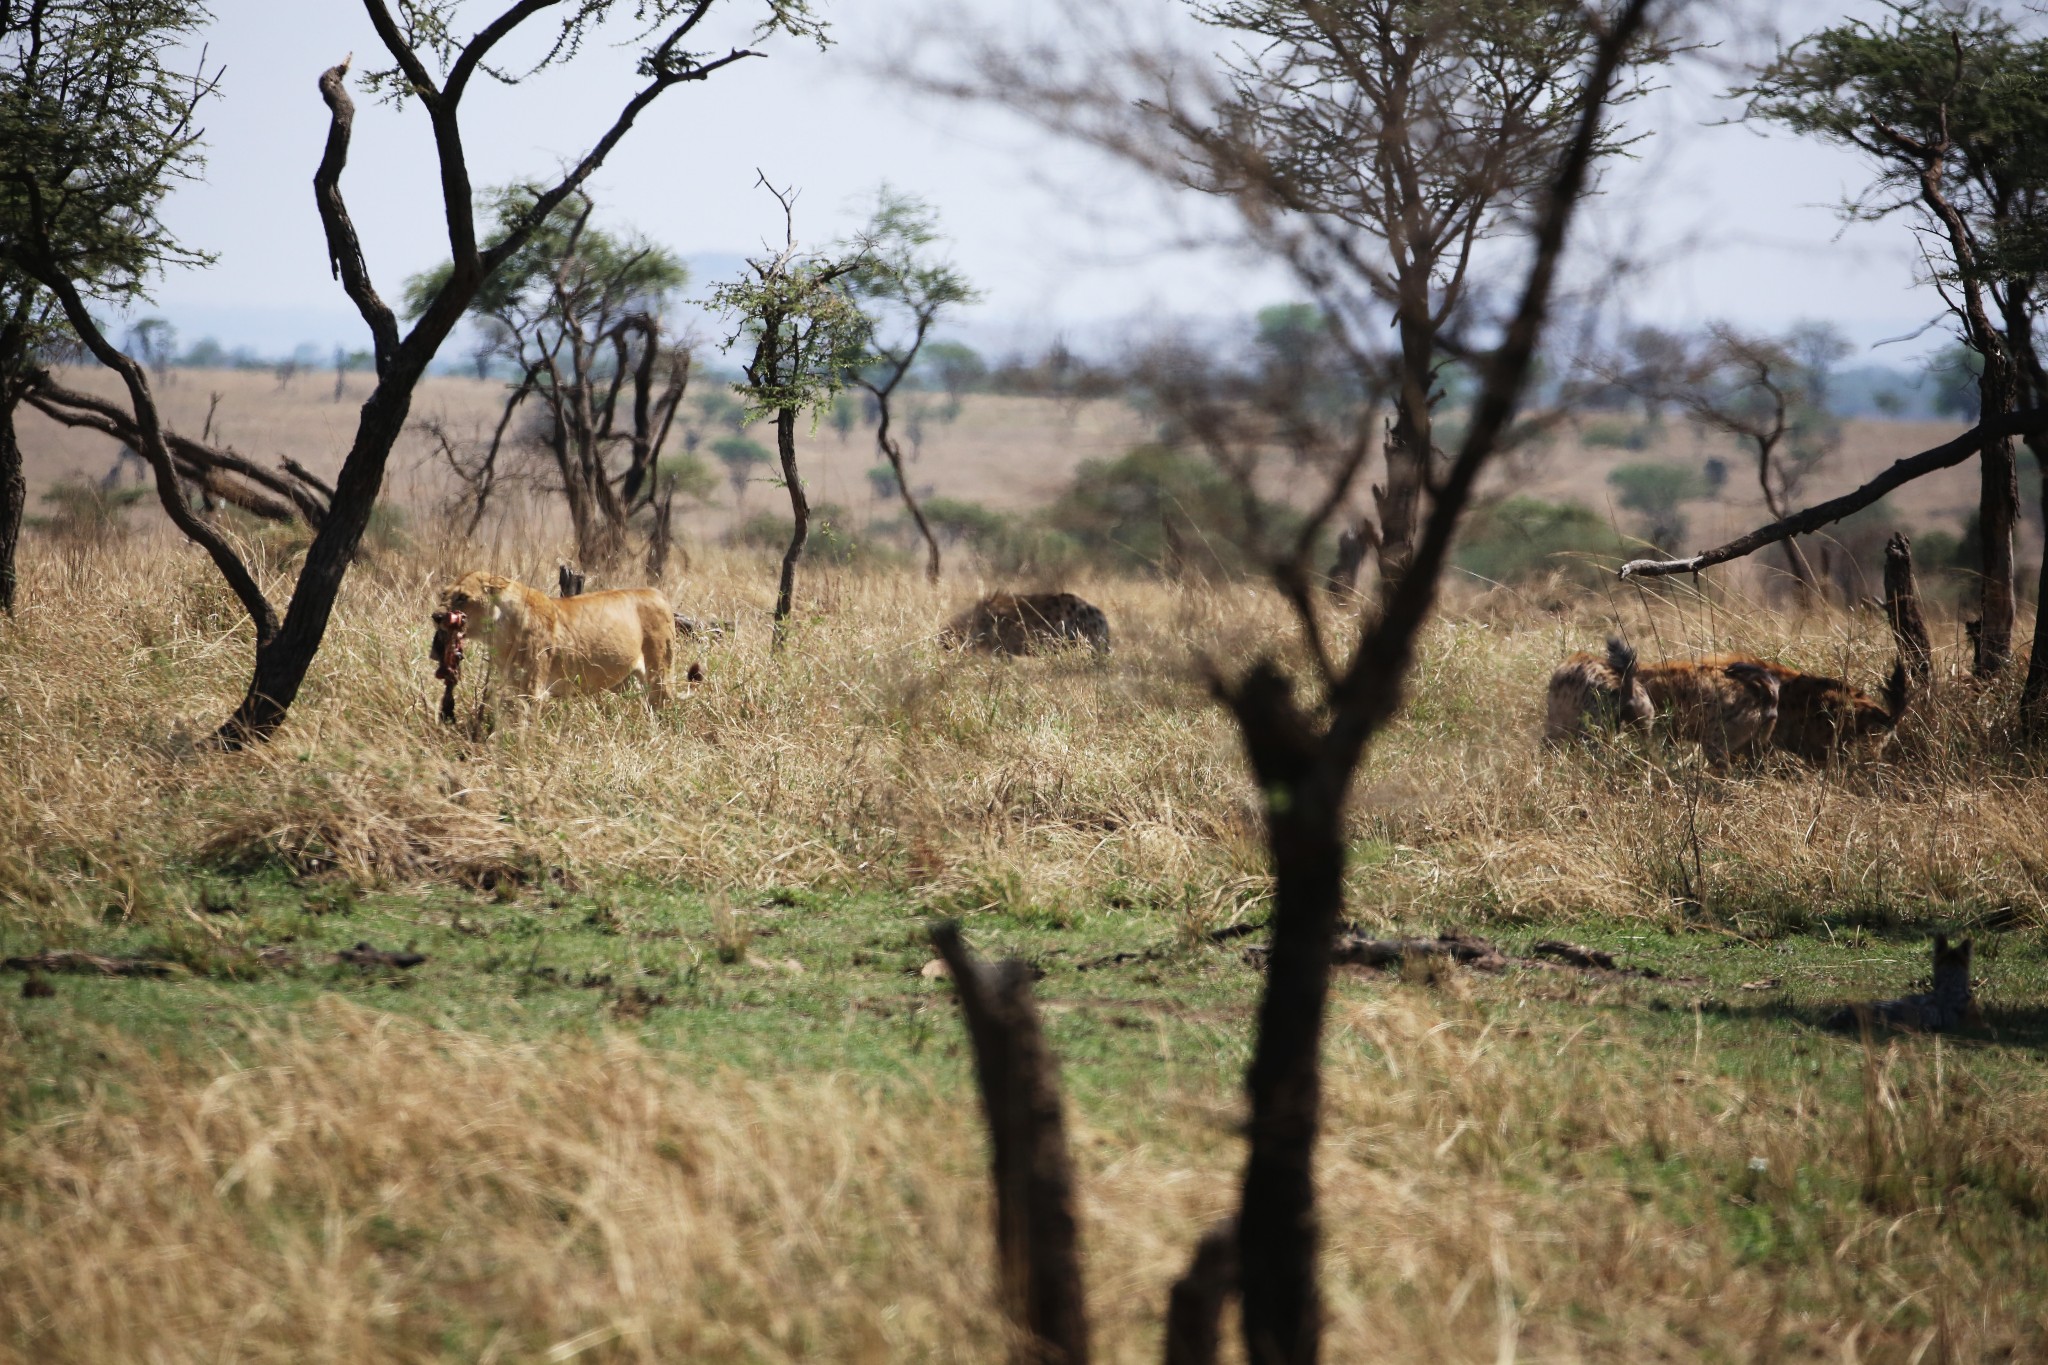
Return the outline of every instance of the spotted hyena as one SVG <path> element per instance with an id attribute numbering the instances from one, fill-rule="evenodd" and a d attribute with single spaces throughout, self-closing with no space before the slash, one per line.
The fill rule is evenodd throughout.
<path id="1" fill-rule="evenodd" d="M 1585 736 L 1590 729 L 1635 730 L 1647 733 L 1654 714 L 1653 704 L 1636 677 L 1638 662 L 1636 651 L 1617 637 L 1609 637 L 1605 660 L 1590 653 L 1575 653 L 1560 664 L 1550 677 L 1544 740 L 1555 745 Z"/>
<path id="2" fill-rule="evenodd" d="M 1780 714 L 1780 680 L 1769 666 L 1751 657 L 1725 655 L 1685 661 L 1671 661 L 1642 665 L 1636 676 L 1654 705 L 1664 729 L 1672 738 L 1699 744 L 1711 762 L 1724 763 L 1737 754 L 1757 754 L 1769 743 Z"/>
<path id="3" fill-rule="evenodd" d="M 997 593 L 981 600 L 949 622 L 939 637 L 944 648 L 965 648 L 1003 655 L 1025 655 L 1086 642 L 1099 656 L 1110 651 L 1110 637 L 1106 617 L 1100 609 L 1070 592 L 1026 594 Z"/>
<path id="4" fill-rule="evenodd" d="M 1770 737 L 1771 745 L 1815 764 L 1838 759 L 1846 747 L 1864 737 L 1890 733 L 1897 727 L 1907 707 L 1907 677 L 1903 661 L 1896 665 L 1886 685 L 1882 701 L 1873 698 L 1843 680 L 1807 673 L 1767 661 L 1751 660 L 1768 671 L 1778 684 L 1778 716 Z"/>

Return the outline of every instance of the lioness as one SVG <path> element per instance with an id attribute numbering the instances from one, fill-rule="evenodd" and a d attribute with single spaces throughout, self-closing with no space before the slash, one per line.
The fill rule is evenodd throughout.
<path id="1" fill-rule="evenodd" d="M 491 648 L 493 666 L 503 672 L 514 697 L 532 707 L 552 696 L 585 694 L 614 689 L 635 676 L 642 681 L 649 707 L 661 705 L 668 697 L 668 673 L 675 635 L 674 612 L 664 596 L 654 589 L 604 591 L 555 600 L 504 576 L 475 571 L 463 576 L 446 594 L 446 609 L 464 614 L 466 629 Z"/>

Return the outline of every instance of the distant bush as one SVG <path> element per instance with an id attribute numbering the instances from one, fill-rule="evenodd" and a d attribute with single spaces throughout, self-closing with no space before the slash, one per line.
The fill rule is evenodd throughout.
<path id="1" fill-rule="evenodd" d="M 29 525 L 46 533 L 56 543 L 68 564 L 74 567 L 85 557 L 105 549 L 128 533 L 125 511 L 151 494 L 150 488 L 139 486 L 110 488 L 90 479 L 76 478 L 61 481 L 42 494 L 40 500 L 54 510 L 47 516 L 28 518 Z"/>
<path id="2" fill-rule="evenodd" d="M 1166 573 L 1178 568 L 1236 576 L 1252 567 L 1251 521 L 1242 491 L 1205 459 L 1168 446 L 1151 444 L 1138 447 L 1119 459 L 1083 462 L 1066 493 L 1045 513 L 1045 524 L 1071 538 L 1083 553 L 1109 566 Z M 1261 501 L 1255 510 L 1269 537 L 1287 537 L 1299 524 L 1299 514 L 1284 506 Z"/>
<path id="3" fill-rule="evenodd" d="M 1035 516 L 1007 514 L 968 500 L 932 497 L 921 505 L 940 543 L 969 551 L 993 571 L 1011 577 L 1057 578 L 1084 559 L 1081 547 L 1070 537 Z M 885 529 L 908 545 L 914 533 L 906 517 L 889 522 Z"/>
<path id="4" fill-rule="evenodd" d="M 1686 535 L 1686 521 L 1679 508 L 1683 502 L 1703 496 L 1707 492 L 1706 480 L 1698 468 L 1661 461 L 1645 461 L 1621 465 L 1609 472 L 1608 483 L 1616 489 L 1619 505 L 1641 514 L 1646 523 L 1645 538 L 1652 546 L 1673 550 Z"/>
<path id="5" fill-rule="evenodd" d="M 1595 510 L 1578 503 L 1552 503 L 1521 495 L 1478 511 L 1469 519 L 1453 554 L 1457 568 L 1489 582 L 1514 584 L 1556 573 L 1590 586 L 1600 581 L 1626 549 L 1623 539 Z"/>
<path id="6" fill-rule="evenodd" d="M 1652 434 L 1651 428 L 1647 423 L 1616 419 L 1605 418 L 1587 422 L 1580 430 L 1580 440 L 1585 446 L 1595 448 L 1613 448 L 1641 451 L 1648 447 Z"/>
<path id="7" fill-rule="evenodd" d="M 906 559 L 903 551 L 881 539 L 856 533 L 849 512 L 835 503 L 822 502 L 812 506 L 804 557 L 808 561 L 846 567 L 896 564 Z M 790 516 L 786 511 L 763 512 L 748 518 L 727 535 L 728 543 L 738 546 L 782 552 L 787 548 L 791 532 Z"/>

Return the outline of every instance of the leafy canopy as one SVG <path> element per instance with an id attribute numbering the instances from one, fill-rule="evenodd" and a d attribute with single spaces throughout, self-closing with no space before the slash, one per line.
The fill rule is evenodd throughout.
<path id="1" fill-rule="evenodd" d="M 845 277 L 845 289 L 870 321 L 869 346 L 877 373 L 869 387 L 893 389 L 915 362 L 936 320 L 946 310 L 977 301 L 981 295 L 953 265 L 933 257 L 932 249 L 940 240 L 935 212 L 921 200 L 895 192 L 885 185 L 880 189 L 872 218 L 852 245 L 854 265 Z M 961 347 L 940 357 L 935 349 L 931 357 L 942 365 L 952 363 L 956 379 L 972 370 Z"/>
<path id="2" fill-rule="evenodd" d="M 37 297 L 40 281 L 69 279 L 84 298 L 122 306 L 144 296 L 151 279 L 167 265 L 206 263 L 211 257 L 181 244 L 161 219 L 161 205 L 176 183 L 197 178 L 203 166 L 197 108 L 214 91 L 219 74 L 199 65 L 184 73 L 169 63 L 194 40 L 210 16 L 200 0 L 0 0 L 0 323 L 10 331 L 8 364 L 63 334 L 50 299 Z"/>
<path id="3" fill-rule="evenodd" d="M 2040 274 L 2048 264 L 2048 237 L 2039 200 L 2048 180 L 2048 40 L 2027 36 L 1996 7 L 1967 0 L 1908 0 L 1887 5 L 1876 20 L 1852 20 L 1810 35 L 1786 51 L 1736 94 L 1748 97 L 1748 115 L 1863 153 L 1872 167 L 1872 181 L 1842 205 L 1851 219 L 1874 220 L 1911 208 L 1927 209 L 1923 177 L 1931 171 L 1973 236 L 1974 268 L 1981 279 Z M 1939 231 L 1929 237 L 1929 255 L 1940 277 L 1959 278 L 1965 267 Z"/>
<path id="4" fill-rule="evenodd" d="M 864 263 L 864 252 L 836 255 L 801 250 L 795 240 L 792 225 L 784 248 L 774 256 L 750 259 L 741 278 L 716 285 L 706 303 L 734 320 L 734 329 L 722 346 L 727 352 L 744 339 L 752 343 L 752 353 L 744 366 L 744 378 L 732 386 L 745 404 L 747 419 L 817 409 L 838 396 L 852 374 L 871 362 L 871 322 L 845 284 Z M 791 200 L 778 192 L 788 218 Z"/>

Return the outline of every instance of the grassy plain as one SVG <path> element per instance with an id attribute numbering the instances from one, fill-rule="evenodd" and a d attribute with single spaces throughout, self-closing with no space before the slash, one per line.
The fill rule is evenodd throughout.
<path id="1" fill-rule="evenodd" d="M 0 996 L 0 1360 L 996 1360 L 981 1136 L 961 1029 L 945 984 L 925 977 L 927 921 L 957 914 L 977 948 L 1034 961 L 1076 1133 L 1091 1300 L 1104 1360 L 1156 1359 L 1163 1298 L 1200 1232 L 1231 1205 L 1256 965 L 1212 931 L 1264 916 L 1257 810 L 1230 727 L 1190 676 L 1197 648 L 1227 662 L 1286 641 L 1272 596 L 1252 586 L 1076 582 L 1112 616 L 1115 653 L 1002 664 L 944 656 L 930 637 L 971 581 L 811 571 L 792 648 L 767 653 L 768 560 L 711 554 L 667 586 L 684 610 L 737 621 L 736 636 L 695 650 L 706 679 L 655 717 L 631 696 L 555 706 L 532 730 L 478 736 L 436 723 L 424 613 L 466 550 L 383 549 L 351 575 L 325 651 L 284 735 L 263 750 L 223 755 L 202 743 L 243 685 L 250 639 L 204 559 L 145 535 L 85 557 L 31 548 L 21 618 L 0 628 L 0 956 L 70 948 L 174 963 L 163 978 L 52 977 L 53 996 Z M 1716 775 L 1669 755 L 1538 753 L 1539 696 L 1550 667 L 1621 620 L 1652 656 L 1739 645 L 1876 684 L 1889 660 L 1882 621 L 1868 614 L 1789 617 L 1671 589 L 1665 597 L 1462 596 L 1428 634 L 1408 710 L 1363 771 L 1354 820 L 1352 914 L 1368 927 L 1580 940 L 1661 976 L 1344 972 L 1332 1005 L 1321 1171 L 1333 1361 L 2022 1360 L 2048 1356 L 2048 802 L 2039 765 L 2007 742 L 2008 693 L 1944 675 L 1897 746 L 1823 774 L 1783 761 Z M 1816 1026 L 1833 1003 L 1908 989 L 1936 926 L 1975 932 L 1987 1022 L 1965 1037 L 1857 1040 Z M 358 940 L 427 955 L 413 970 L 336 964 Z M 263 541 L 261 559 L 281 590 L 291 547 Z"/>

